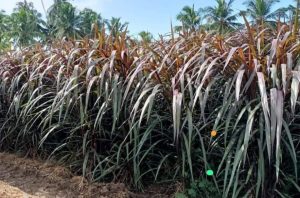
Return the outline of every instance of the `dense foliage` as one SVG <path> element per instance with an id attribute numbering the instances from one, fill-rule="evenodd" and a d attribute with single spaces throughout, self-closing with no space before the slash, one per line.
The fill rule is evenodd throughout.
<path id="1" fill-rule="evenodd" d="M 188 197 L 298 197 L 300 192 L 299 180 L 300 140 L 298 129 L 300 121 L 299 93 L 300 73 L 300 36 L 296 24 L 289 24 L 278 21 L 270 25 L 250 23 L 246 20 L 245 13 L 241 13 L 246 25 L 242 30 L 223 35 L 203 30 L 196 30 L 183 31 L 177 36 L 172 32 L 170 37 L 151 42 L 147 33 L 143 33 L 145 42 L 139 43 L 127 36 L 127 30 L 116 17 L 112 19 L 109 35 L 97 25 L 89 31 L 89 36 L 79 40 L 69 38 L 56 40 L 44 45 L 38 44 L 2 54 L 0 61 L 0 150 L 5 150 L 26 153 L 31 156 L 50 157 L 70 167 L 75 172 L 93 181 L 115 181 L 124 182 L 137 189 L 141 189 L 146 185 L 153 183 L 182 181 L 186 183 Z M 214 174 L 210 176 L 206 175 L 207 170 L 213 170 Z M 98 19 L 98 15 L 93 14 L 93 20 Z M 73 38 L 75 33 L 71 31 L 69 36 Z M 219 33 L 223 33 L 224 26 Z"/>

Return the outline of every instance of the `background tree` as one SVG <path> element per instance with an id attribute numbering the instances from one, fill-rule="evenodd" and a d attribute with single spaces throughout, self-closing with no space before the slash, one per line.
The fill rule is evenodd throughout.
<path id="1" fill-rule="evenodd" d="M 94 11 L 90 9 L 86 8 L 84 10 L 80 11 L 78 19 L 79 21 L 78 25 L 79 27 L 80 34 L 83 36 L 91 35 L 92 31 L 92 25 L 95 24 L 97 25 L 99 29 L 102 27 L 104 22 L 100 14 L 98 14 Z"/>
<path id="2" fill-rule="evenodd" d="M 297 8 L 292 5 L 289 5 L 287 8 L 288 22 L 293 23 L 294 21 L 293 22 L 294 18 L 296 9 Z"/>
<path id="3" fill-rule="evenodd" d="M 109 20 L 106 20 L 105 22 L 109 31 L 111 35 L 115 38 L 122 32 L 124 32 L 127 28 L 129 23 L 127 22 L 123 23 L 121 22 L 121 18 L 117 18 L 113 17 Z"/>
<path id="4" fill-rule="evenodd" d="M 10 27 L 8 33 L 11 38 L 17 46 L 22 47 L 33 43 L 37 40 L 38 40 L 43 36 L 40 28 L 40 24 L 43 23 L 42 18 L 41 20 L 41 15 L 38 11 L 34 9 L 33 3 L 29 3 L 25 0 L 24 2 L 18 2 L 16 7 L 10 17 L 9 16 L 8 24 Z"/>
<path id="5" fill-rule="evenodd" d="M 205 17 L 208 21 L 208 23 L 212 22 L 212 27 L 216 29 L 218 29 L 219 34 L 222 34 L 226 31 L 224 30 L 228 30 L 235 26 L 239 25 L 236 21 L 237 17 L 233 13 L 232 5 L 234 1 L 235 0 L 230 0 L 227 2 L 224 0 L 215 0 L 217 4 L 215 7 L 208 7 L 204 10 L 206 11 Z"/>
<path id="6" fill-rule="evenodd" d="M 274 12 L 272 12 L 272 7 L 280 0 L 249 0 L 245 2 L 245 4 L 247 7 L 247 11 L 255 23 L 255 24 L 259 25 L 263 25 L 264 22 L 274 18 Z"/>
<path id="7" fill-rule="evenodd" d="M 177 16 L 177 20 L 181 22 L 182 24 L 183 25 L 176 28 L 177 30 L 180 29 L 195 31 L 200 26 L 202 18 L 201 18 L 200 14 L 200 10 L 198 11 L 195 10 L 194 5 L 192 7 L 188 6 L 185 6 L 182 10 Z"/>
<path id="8" fill-rule="evenodd" d="M 7 26 L 6 24 L 7 20 L 6 22 L 7 16 L 8 15 L 6 15 L 4 10 L 0 10 L 0 34 L 3 34 L 6 30 L 7 32 Z"/>
<path id="9" fill-rule="evenodd" d="M 281 8 L 280 8 L 273 12 L 273 18 L 276 20 L 281 22 L 282 21 L 284 23 L 286 23 L 286 19 L 287 21 L 289 17 L 288 13 L 289 11 L 289 7 L 283 7 Z"/>
<path id="10" fill-rule="evenodd" d="M 8 16 L 6 15 L 4 10 L 0 10 L 0 53 L 3 49 L 4 51 L 9 45 L 9 37 L 7 36 L 7 32 L 9 29 L 7 25 L 7 22 Z"/>
<path id="11" fill-rule="evenodd" d="M 149 43 L 153 40 L 153 36 L 150 32 L 146 31 L 141 31 L 139 34 L 139 35 L 143 42 L 148 43 Z"/>
<path id="12" fill-rule="evenodd" d="M 61 38 L 65 36 L 67 37 L 74 38 L 78 38 L 80 34 L 79 33 L 79 17 L 76 12 L 76 8 L 70 3 L 66 0 L 54 0 L 54 4 L 48 9 L 47 23 L 50 30 L 50 35 L 56 38 Z"/>

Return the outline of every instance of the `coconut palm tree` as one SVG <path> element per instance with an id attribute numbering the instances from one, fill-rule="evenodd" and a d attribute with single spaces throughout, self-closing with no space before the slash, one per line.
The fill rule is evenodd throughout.
<path id="1" fill-rule="evenodd" d="M 280 20 L 284 20 L 282 22 L 284 23 L 286 23 L 286 21 L 289 17 L 288 13 L 289 11 L 289 7 L 284 7 L 280 8 L 273 12 L 273 18 L 276 19 L 276 20 L 281 22 L 282 21 Z"/>
<path id="2" fill-rule="evenodd" d="M 198 11 L 195 10 L 194 5 L 192 7 L 188 6 L 183 7 L 182 11 L 177 15 L 177 20 L 181 22 L 183 26 L 177 27 L 177 29 L 179 28 L 181 29 L 194 31 L 200 26 L 201 22 L 202 19 L 200 14 L 201 14 L 200 10 Z"/>
<path id="3" fill-rule="evenodd" d="M 296 7 L 292 5 L 290 5 L 285 9 L 287 9 L 287 13 L 288 19 L 286 20 L 292 23 L 295 21 L 293 21 L 296 13 Z"/>
<path id="4" fill-rule="evenodd" d="M 139 34 L 140 38 L 141 36 L 142 41 L 146 43 L 150 43 L 153 39 L 153 36 L 150 32 L 146 31 L 141 31 Z"/>
<path id="5" fill-rule="evenodd" d="M 256 24 L 261 25 L 263 25 L 264 22 L 269 20 L 273 18 L 276 13 L 272 12 L 272 7 L 280 0 L 248 0 L 244 3 L 247 7 L 247 11 L 250 16 Z"/>
<path id="6" fill-rule="evenodd" d="M 5 23 L 5 19 L 7 18 L 7 15 L 6 15 L 4 10 L 0 10 L 0 33 L 4 33 L 2 32 L 6 31 L 7 27 Z"/>
<path id="7" fill-rule="evenodd" d="M 121 18 L 117 18 L 113 17 L 109 20 L 106 20 L 105 22 L 111 35 L 115 38 L 118 37 L 121 32 L 127 31 L 127 28 L 129 23 L 127 22 L 123 23 L 121 22 Z"/>
<path id="8" fill-rule="evenodd" d="M 212 27 L 218 29 L 219 34 L 222 34 L 227 30 L 233 29 L 231 28 L 240 24 L 236 22 L 237 18 L 235 14 L 233 14 L 232 3 L 233 5 L 234 0 L 229 0 L 228 2 L 225 0 L 215 0 L 217 4 L 217 5 L 213 7 L 209 7 L 205 8 L 205 13 L 206 11 L 205 18 L 207 19 L 208 23 L 212 23 Z"/>
<path id="9" fill-rule="evenodd" d="M 100 14 L 98 14 L 92 10 L 87 8 L 83 9 L 85 10 L 80 11 L 78 21 L 79 19 L 78 27 L 79 25 L 80 34 L 83 36 L 87 36 L 91 35 L 92 31 L 92 27 L 95 23 L 97 25 L 99 29 L 102 27 L 104 22 Z"/>
<path id="10" fill-rule="evenodd" d="M 7 23 L 8 16 L 6 15 L 4 10 L 0 10 L 0 52 L 8 47 L 8 40 L 7 33 L 9 29 Z"/>
<path id="11" fill-rule="evenodd" d="M 8 25 L 10 26 L 8 33 L 10 37 L 14 42 L 16 46 L 22 47 L 33 43 L 37 40 L 38 40 L 43 36 L 41 31 L 40 26 L 43 22 L 41 18 L 41 14 L 36 10 L 34 8 L 33 3 L 29 2 L 29 4 L 26 0 L 23 2 L 17 2 L 16 7 L 13 12 L 10 16 L 8 21 Z"/>
<path id="12" fill-rule="evenodd" d="M 48 27 L 50 31 L 50 35 L 57 38 L 61 38 L 65 36 L 71 38 L 75 38 L 79 37 L 79 26 L 78 28 L 79 18 L 76 9 L 73 5 L 66 0 L 55 0 L 53 5 L 48 9 L 47 21 Z"/>
<path id="13" fill-rule="evenodd" d="M 1 40 L 2 35 L 8 30 L 7 21 L 8 16 L 6 15 L 4 10 L 0 10 L 0 36 L 1 34 L 0 39 Z"/>

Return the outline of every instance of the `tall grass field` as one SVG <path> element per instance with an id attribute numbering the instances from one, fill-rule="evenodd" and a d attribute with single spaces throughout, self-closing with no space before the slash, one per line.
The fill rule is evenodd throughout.
<path id="1" fill-rule="evenodd" d="M 137 190 L 142 190 L 150 184 L 173 184 L 180 181 L 186 185 L 186 195 L 178 192 L 177 197 L 296 197 L 300 195 L 299 177 L 300 167 L 300 107 L 299 103 L 300 63 L 300 37 L 289 25 L 278 24 L 276 29 L 251 27 L 247 22 L 245 28 L 222 36 L 204 31 L 197 31 L 159 39 L 153 42 L 137 42 L 123 32 L 117 38 L 97 30 L 92 38 L 85 38 L 80 40 L 62 39 L 43 45 L 38 44 L 1 54 L 0 62 L 0 150 L 25 153 L 29 156 L 39 156 L 45 159 L 51 158 L 71 168 L 74 173 L 81 175 L 91 181 L 123 182 Z"/>

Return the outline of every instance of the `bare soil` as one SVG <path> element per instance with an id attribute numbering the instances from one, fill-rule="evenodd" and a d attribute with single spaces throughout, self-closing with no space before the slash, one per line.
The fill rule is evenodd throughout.
<path id="1" fill-rule="evenodd" d="M 129 191 L 124 184 L 106 183 L 105 184 L 97 183 L 89 184 L 86 180 L 79 176 L 75 176 L 66 168 L 52 164 L 30 159 L 22 158 L 15 155 L 4 153 L 0 153 L 0 197 L 3 198 L 46 198 L 74 198 L 94 197 L 105 198 L 121 198 L 134 197 L 138 198 L 151 197 L 172 197 L 172 196 L 156 192 L 152 189 L 148 193 L 136 194 Z"/>

